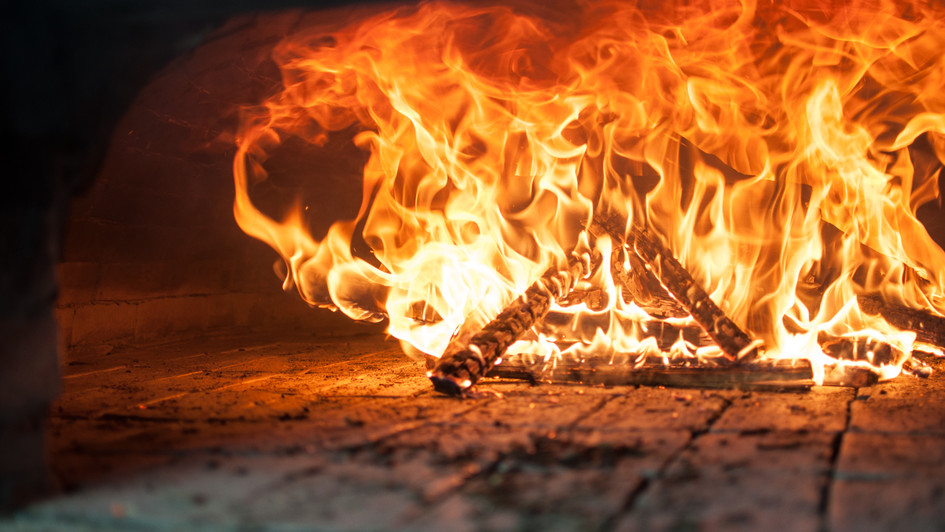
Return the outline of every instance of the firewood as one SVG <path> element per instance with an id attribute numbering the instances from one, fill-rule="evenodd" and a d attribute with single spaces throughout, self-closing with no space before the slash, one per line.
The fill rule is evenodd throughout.
<path id="1" fill-rule="evenodd" d="M 595 217 L 591 225 L 591 232 L 598 236 L 605 233 L 622 246 L 633 251 L 645 264 L 647 270 L 651 272 L 670 295 L 681 305 L 718 345 L 730 362 L 736 363 L 749 362 L 758 357 L 758 343 L 752 340 L 750 336 L 740 329 L 708 295 L 657 236 L 646 229 L 635 224 L 630 227 L 626 237 L 624 228 L 625 224 L 613 215 L 602 214 Z"/>
<path id="2" fill-rule="evenodd" d="M 623 246 L 619 246 L 612 255 L 611 273 L 615 283 L 622 287 L 629 298 L 628 302 L 632 301 L 653 317 L 661 318 L 674 317 L 685 317 L 689 314 L 666 290 L 652 272 L 646 268 L 640 257 L 635 253 L 629 251 Z M 625 267 L 625 262 L 629 264 L 629 268 Z"/>
<path id="3" fill-rule="evenodd" d="M 576 289 L 557 300 L 558 304 L 563 307 L 575 306 L 582 303 L 592 310 L 598 310 L 602 308 L 605 302 L 607 297 L 602 288 L 593 288 L 591 289 Z"/>
<path id="4" fill-rule="evenodd" d="M 893 326 L 903 330 L 915 332 L 917 341 L 945 348 L 945 318 L 934 315 L 927 311 L 907 307 L 897 304 L 884 301 L 876 295 L 858 296 L 859 308 L 868 314 L 880 315 Z"/>
<path id="5" fill-rule="evenodd" d="M 826 354 L 839 361 L 862 362 L 875 366 L 895 364 L 899 360 L 905 358 L 902 352 L 884 341 L 872 337 L 840 338 L 818 338 L 818 342 Z"/>
<path id="6" fill-rule="evenodd" d="M 636 368 L 629 365 L 613 365 L 589 362 L 580 364 L 558 363 L 557 367 L 546 371 L 521 365 L 502 363 L 489 372 L 488 377 L 523 380 L 533 383 L 575 384 L 617 386 L 628 385 L 663 386 L 693 388 L 720 388 L 724 389 L 765 387 L 788 388 L 806 388 L 813 384 L 811 367 L 808 361 L 800 360 L 796 362 L 773 360 L 738 366 L 674 366 L 652 365 Z"/>
<path id="7" fill-rule="evenodd" d="M 807 359 L 793 360 L 764 360 L 745 365 L 711 366 L 669 366 L 653 364 L 635 368 L 629 365 L 611 365 L 604 363 L 585 362 L 580 364 L 559 362 L 555 368 L 545 370 L 539 367 L 530 367 L 512 362 L 499 365 L 489 372 L 487 377 L 504 379 L 523 380 L 536 385 L 543 382 L 551 384 L 575 384 L 617 386 L 659 386 L 693 388 L 739 389 L 757 389 L 761 388 L 788 389 L 808 388 L 814 385 L 812 367 Z M 878 382 L 880 376 L 868 366 L 840 363 L 825 366 L 822 386 L 845 387 L 861 387 L 870 386 Z"/>
<path id="8" fill-rule="evenodd" d="M 578 280 L 592 272 L 591 265 L 599 261 L 598 257 L 591 257 L 589 262 L 572 256 L 565 269 L 552 268 L 526 290 L 524 294 L 513 301 L 495 318 L 467 340 L 461 337 L 450 343 L 436 366 L 428 375 L 437 391 L 454 396 L 461 395 L 492 368 L 508 347 L 518 339 L 549 311 L 553 301 L 566 295 L 572 290 Z"/>
<path id="9" fill-rule="evenodd" d="M 682 318 L 690 316 L 677 301 L 670 296 L 651 272 L 647 270 L 639 257 L 634 253 L 628 253 L 625 249 L 619 248 L 614 250 L 611 256 L 611 273 L 613 281 L 622 290 L 622 298 L 625 303 L 633 303 L 656 319 L 674 318 Z M 575 290 L 557 301 L 559 305 L 566 307 L 584 303 L 592 310 L 600 310 L 606 304 L 608 297 L 603 288 L 597 287 L 583 290 Z M 630 267 L 626 266 L 625 262 L 629 263 Z"/>
<path id="10" fill-rule="evenodd" d="M 838 363 L 838 364 L 829 365 L 825 367 L 823 386 L 850 387 L 864 387 L 876 384 L 879 380 L 879 374 L 870 368 L 859 365 L 854 365 Z"/>

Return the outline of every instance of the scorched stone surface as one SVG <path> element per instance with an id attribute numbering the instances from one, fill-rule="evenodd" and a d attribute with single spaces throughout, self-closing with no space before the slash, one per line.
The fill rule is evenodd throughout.
<path id="1" fill-rule="evenodd" d="M 816 388 L 791 392 L 529 384 L 491 379 L 481 381 L 478 397 L 459 400 L 433 392 L 422 365 L 403 356 L 395 342 L 380 336 L 331 338 L 223 336 L 188 342 L 73 350 L 66 361 L 65 393 L 52 412 L 53 463 L 64 492 L 0 521 L 0 529 L 29 531 L 116 530 L 751 530 L 776 529 L 786 531 L 941 530 L 945 523 L 945 377 L 945 362 L 932 360 L 938 371 L 924 381 L 907 377 L 867 388 Z"/>

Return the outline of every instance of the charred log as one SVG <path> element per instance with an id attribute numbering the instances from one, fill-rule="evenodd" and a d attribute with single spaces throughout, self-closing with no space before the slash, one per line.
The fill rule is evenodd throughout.
<path id="1" fill-rule="evenodd" d="M 677 366 L 649 365 L 637 368 L 626 365 L 614 365 L 589 363 L 573 364 L 560 364 L 553 369 L 545 370 L 515 363 L 498 365 L 488 373 L 488 377 L 526 381 L 532 384 L 544 382 L 555 384 L 574 384 L 616 386 L 659 386 L 691 388 L 738 389 L 806 389 L 815 384 L 813 370 L 808 360 L 768 360 L 735 366 Z M 825 366 L 821 385 L 839 387 L 860 387 L 871 386 L 879 381 L 879 374 L 868 366 L 843 363 Z M 916 368 L 914 373 L 922 376 L 922 368 Z"/>
<path id="2" fill-rule="evenodd" d="M 824 385 L 861 387 L 875 384 L 879 379 L 879 373 L 873 368 L 885 365 L 894 365 L 900 362 L 905 356 L 902 352 L 887 343 L 877 339 L 868 337 L 856 338 L 819 338 L 818 342 L 826 353 L 838 361 L 836 364 L 826 366 L 824 374 Z"/>
<path id="3" fill-rule="evenodd" d="M 676 317 L 685 317 L 689 314 L 666 290 L 652 272 L 646 268 L 644 263 L 638 255 L 622 246 L 612 254 L 611 269 L 613 280 L 625 290 L 624 295 L 652 316 L 659 318 Z"/>
<path id="4" fill-rule="evenodd" d="M 860 337 L 858 338 L 841 338 L 819 339 L 819 343 L 826 354 L 840 361 L 864 362 L 873 366 L 890 365 L 905 357 L 902 353 L 887 343 L 870 337 Z"/>
<path id="5" fill-rule="evenodd" d="M 553 301 L 570 293 L 578 279 L 590 273 L 593 260 L 588 263 L 573 256 L 565 269 L 552 268 L 528 288 L 524 294 L 512 302 L 495 318 L 466 341 L 461 336 L 449 345 L 436 367 L 428 374 L 436 390 L 449 395 L 461 395 L 494 367 L 496 361 L 508 348 L 549 311 Z"/>
<path id="6" fill-rule="evenodd" d="M 662 286 L 706 332 L 722 350 L 728 360 L 735 363 L 749 362 L 758 357 L 758 345 L 745 332 L 740 329 L 708 295 L 657 236 L 646 229 L 633 224 L 625 236 L 624 223 L 612 215 L 598 215 L 593 222 L 590 230 L 596 235 L 606 234 L 627 249 L 632 250 L 645 264 L 646 270 L 657 278 Z"/>
<path id="7" fill-rule="evenodd" d="M 863 387 L 875 385 L 879 380 L 879 374 L 870 368 L 859 365 L 844 364 L 840 363 L 825 367 L 823 382 L 823 386 L 852 387 Z"/>
<path id="8" fill-rule="evenodd" d="M 599 310 L 603 308 L 607 300 L 607 296 L 603 289 L 597 288 L 584 290 L 580 289 L 573 290 L 557 300 L 560 305 L 566 307 L 584 303 L 590 310 Z"/>
<path id="9" fill-rule="evenodd" d="M 945 348 L 945 318 L 935 315 L 923 310 L 915 309 L 892 303 L 886 302 L 876 296 L 859 296 L 858 301 L 860 309 L 869 314 L 880 315 L 892 325 L 900 329 L 915 332 L 918 341 Z"/>
<path id="10" fill-rule="evenodd" d="M 707 366 L 645 366 L 637 369 L 627 365 L 617 366 L 604 363 L 559 364 L 556 368 L 546 371 L 521 365 L 503 364 L 495 367 L 487 376 L 492 377 L 540 382 L 614 386 L 626 385 L 663 386 L 693 388 L 735 389 L 764 387 L 787 388 L 805 388 L 812 385 L 813 372 L 808 361 L 779 361 L 775 360 L 740 366 L 711 367 Z"/>

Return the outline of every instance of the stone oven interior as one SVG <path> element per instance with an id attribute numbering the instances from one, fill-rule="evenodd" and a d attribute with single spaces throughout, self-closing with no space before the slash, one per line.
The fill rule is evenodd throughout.
<path id="1" fill-rule="evenodd" d="M 380 324 L 355 323 L 339 313 L 312 308 L 281 288 L 273 250 L 243 234 L 233 220 L 232 164 L 238 108 L 260 101 L 279 82 L 270 47 L 295 28 L 376 6 L 338 10 L 295 10 L 207 17 L 227 21 L 209 30 L 197 23 L 196 43 L 147 80 L 116 122 L 94 179 L 71 201 L 56 269 L 59 288 L 54 310 L 62 352 L 59 374 L 45 380 L 14 364 L 8 392 L 52 385 L 37 396 L 53 399 L 47 421 L 2 418 L 2 500 L 9 514 L 0 518 L 2 530 L 752 530 L 780 528 L 794 531 L 941 530 L 945 521 L 945 360 L 928 358 L 935 373 L 924 379 L 905 377 L 868 387 L 746 386 L 737 389 L 567 385 L 496 379 L 482 382 L 487 394 L 460 400 L 435 394 L 426 377 L 424 363 L 406 357 Z M 361 191 L 336 178 L 307 193 L 327 221 L 358 207 Z M 928 211 L 923 221 L 934 235 L 945 227 L 941 213 Z M 36 472 L 45 449 L 51 476 Z M 293 188 L 292 168 L 286 168 L 282 186 Z"/>

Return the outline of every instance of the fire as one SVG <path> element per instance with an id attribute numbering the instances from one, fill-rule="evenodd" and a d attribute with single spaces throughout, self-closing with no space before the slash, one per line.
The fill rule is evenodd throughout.
<path id="1" fill-rule="evenodd" d="M 676 257 L 732 320 L 764 344 L 764 357 L 810 359 L 818 379 L 835 357 L 828 340 L 846 338 L 863 347 L 866 363 L 887 378 L 897 375 L 913 350 L 916 337 L 858 309 L 858 298 L 867 295 L 940 314 L 945 310 L 945 254 L 915 216 L 920 205 L 939 200 L 938 180 L 945 157 L 945 14 L 918 3 L 852 2 L 834 7 L 806 1 L 775 5 L 747 0 L 698 2 L 669 10 L 615 2 L 505 7 L 434 2 L 384 12 L 331 30 L 320 28 L 288 37 L 273 53 L 283 75 L 283 90 L 244 116 L 235 163 L 235 220 L 247 234 L 271 244 L 288 265 L 285 288 L 294 286 L 309 304 L 337 309 L 356 320 L 389 320 L 388 330 L 412 354 L 441 355 L 451 338 L 483 326 L 553 265 L 564 265 L 573 250 L 601 253 L 603 265 L 622 255 L 610 238 L 590 238 L 587 230 L 594 215 L 605 209 L 660 234 Z M 605 356 L 614 363 L 643 364 L 648 360 L 711 359 L 719 350 L 698 347 L 680 331 L 667 348 L 658 346 L 652 330 L 657 319 L 628 298 L 607 267 L 600 267 L 577 288 L 600 291 L 598 304 L 557 302 L 550 317 L 509 350 L 537 362 Z M 269 215 L 252 200 L 282 144 L 299 141 L 321 150 L 337 149 L 338 138 L 365 161 L 359 172 L 341 177 L 360 183 L 363 194 L 356 217 L 334 222 L 323 235 L 310 231 L 311 215 L 301 203 L 284 215 Z M 333 169 L 310 168 L 313 188 Z M 876 356 L 877 341 L 893 347 L 893 355 Z M 684 316 L 670 319 L 682 331 L 694 322 Z M 937 157 L 933 164 L 916 162 L 921 150 Z"/>

